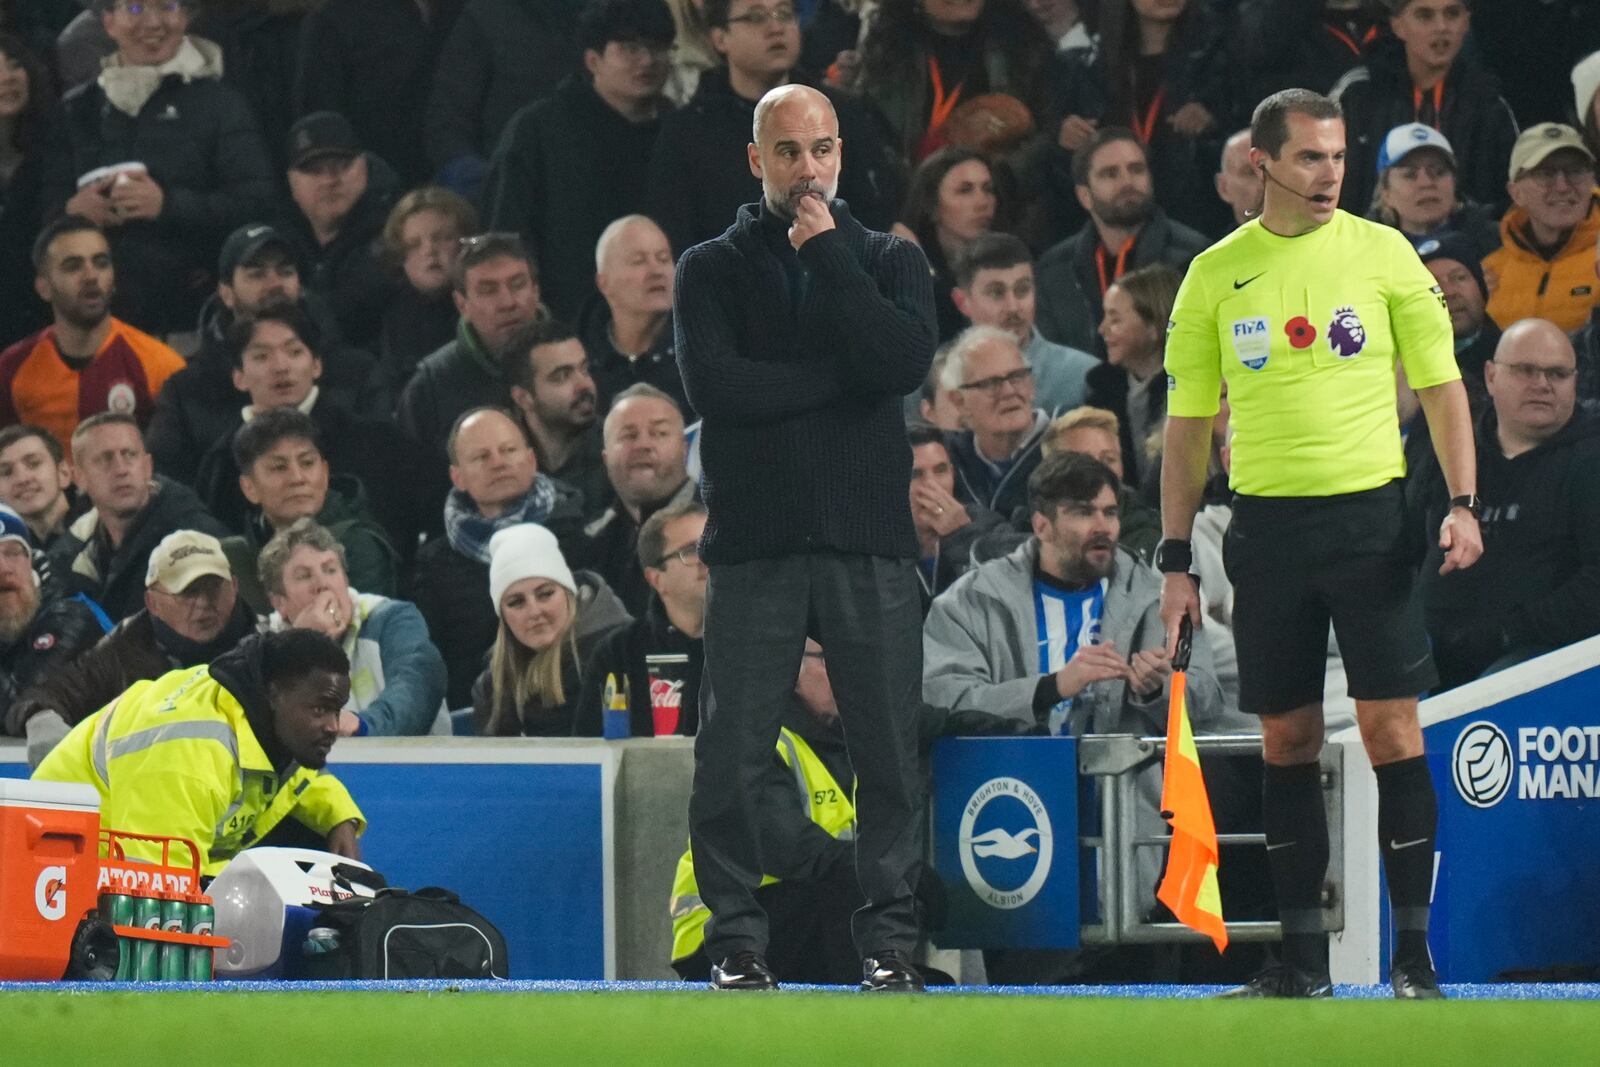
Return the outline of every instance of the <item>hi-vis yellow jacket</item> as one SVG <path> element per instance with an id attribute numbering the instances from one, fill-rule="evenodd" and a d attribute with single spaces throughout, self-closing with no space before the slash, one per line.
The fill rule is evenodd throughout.
<path id="1" fill-rule="evenodd" d="M 101 795 L 101 825 L 115 830 L 189 838 L 198 846 L 202 875 L 214 876 L 241 850 L 258 840 L 290 813 L 320 835 L 353 818 L 364 831 L 366 821 L 345 787 L 330 774 L 292 765 L 281 778 L 273 769 L 235 696 L 201 666 L 172 671 L 154 680 L 139 681 L 104 708 L 80 722 L 35 770 L 33 778 L 93 784 Z M 160 845 L 130 841 L 125 849 L 129 857 L 160 861 Z M 187 865 L 187 850 L 177 847 L 168 858 L 175 865 Z"/>
<path id="2" fill-rule="evenodd" d="M 783 727 L 777 745 L 777 754 L 790 769 L 808 815 L 822 830 L 841 841 L 854 838 L 856 818 L 851 798 L 840 786 L 822 761 L 802 738 Z M 704 942 L 704 928 L 711 912 L 699 895 L 694 875 L 692 853 L 687 849 L 678 863 L 670 903 L 673 936 L 672 959 L 677 962 L 695 953 Z M 777 883 L 777 878 L 765 875 L 761 886 Z"/>

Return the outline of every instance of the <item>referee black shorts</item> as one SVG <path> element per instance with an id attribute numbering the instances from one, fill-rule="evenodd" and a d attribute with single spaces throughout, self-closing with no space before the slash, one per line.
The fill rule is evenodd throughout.
<path id="1" fill-rule="evenodd" d="M 1398 480 L 1368 491 L 1325 497 L 1235 497 L 1231 524 L 1224 539 L 1224 566 L 1235 590 L 1234 631 L 1238 660 L 1241 710 L 1260 716 L 1285 712 L 1323 700 L 1329 623 L 1333 625 L 1348 677 L 1350 697 L 1360 701 L 1413 697 L 1438 684 L 1420 608 L 1413 594 L 1413 575 L 1405 549 L 1402 485 Z"/>

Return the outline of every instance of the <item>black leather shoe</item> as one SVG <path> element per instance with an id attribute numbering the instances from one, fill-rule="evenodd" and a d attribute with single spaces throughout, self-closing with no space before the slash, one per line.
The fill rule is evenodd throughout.
<path id="1" fill-rule="evenodd" d="M 713 965 L 711 970 L 710 987 L 716 990 L 774 990 L 778 988 L 777 980 L 761 954 L 751 951 L 742 951 L 734 954 Z"/>
<path id="2" fill-rule="evenodd" d="M 1441 1000 L 1445 998 L 1438 984 L 1437 977 L 1431 963 L 1426 961 L 1409 963 L 1397 961 L 1391 967 L 1391 985 L 1396 999 L 1431 1000 Z"/>
<path id="3" fill-rule="evenodd" d="M 1332 996 L 1332 988 L 1329 976 L 1325 973 L 1315 974 L 1280 964 L 1267 968 L 1243 985 L 1220 994 L 1220 998 L 1231 999 L 1274 998 L 1328 998 Z"/>
<path id="4" fill-rule="evenodd" d="M 870 992 L 919 992 L 924 990 L 924 978 L 910 963 L 902 959 L 897 951 L 889 950 L 864 959 L 861 989 Z"/>

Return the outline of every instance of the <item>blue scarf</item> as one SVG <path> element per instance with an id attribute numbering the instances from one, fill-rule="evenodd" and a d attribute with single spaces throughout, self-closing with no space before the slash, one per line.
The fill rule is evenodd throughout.
<path id="1" fill-rule="evenodd" d="M 447 497 L 444 510 L 445 533 L 452 547 L 460 554 L 489 564 L 489 541 L 499 529 L 522 523 L 544 524 L 557 502 L 558 496 L 554 482 L 545 474 L 538 474 L 530 490 L 520 501 L 514 502 L 498 517 L 490 519 L 483 516 L 469 495 L 458 489 L 452 489 Z"/>

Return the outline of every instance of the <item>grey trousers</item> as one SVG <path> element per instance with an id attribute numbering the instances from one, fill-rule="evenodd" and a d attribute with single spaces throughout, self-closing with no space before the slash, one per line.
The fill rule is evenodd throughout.
<path id="1" fill-rule="evenodd" d="M 763 874 L 759 780 L 773 759 L 782 716 L 789 704 L 808 635 L 822 644 L 856 779 L 856 870 L 865 905 L 852 916 L 852 935 L 864 958 L 890 948 L 909 955 L 919 935 L 913 892 L 923 855 L 923 805 L 916 751 L 922 668 L 920 591 L 911 562 L 831 551 L 710 567 L 705 632 L 705 656 L 690 812 L 691 843 L 697 887 L 711 914 L 706 930 L 705 953 L 715 962 L 741 950 L 765 952 L 768 939 L 765 913 L 753 895 Z"/>

